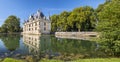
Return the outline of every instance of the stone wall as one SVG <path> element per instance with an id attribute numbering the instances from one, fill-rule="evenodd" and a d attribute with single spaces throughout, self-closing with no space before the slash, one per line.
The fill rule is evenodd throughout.
<path id="1" fill-rule="evenodd" d="M 91 37 L 98 37 L 98 33 L 96 32 L 56 32 L 55 35 L 56 37 L 61 38 L 67 38 L 80 39 L 89 39 Z"/>

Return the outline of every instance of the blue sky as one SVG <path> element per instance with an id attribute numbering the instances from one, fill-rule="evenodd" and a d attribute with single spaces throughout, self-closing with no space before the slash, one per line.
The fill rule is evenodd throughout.
<path id="1" fill-rule="evenodd" d="M 77 7 L 84 6 L 90 6 L 94 8 L 97 8 L 99 4 L 101 4 L 105 2 L 105 0 L 0 0 L 0 26 L 4 23 L 5 19 L 10 15 L 15 15 L 21 19 L 21 21 L 20 19 L 21 25 L 22 27 L 22 22 L 23 24 L 24 20 L 27 20 L 30 15 L 34 13 L 39 9 L 40 10 L 48 17 L 49 13 L 51 14 L 49 15 L 58 14 L 65 10 L 68 11 L 70 11 Z"/>

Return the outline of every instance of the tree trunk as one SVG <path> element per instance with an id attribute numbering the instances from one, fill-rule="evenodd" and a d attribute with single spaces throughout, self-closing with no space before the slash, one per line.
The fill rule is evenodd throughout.
<path id="1" fill-rule="evenodd" d="M 78 29 L 78 32 L 80 32 L 80 29 Z"/>

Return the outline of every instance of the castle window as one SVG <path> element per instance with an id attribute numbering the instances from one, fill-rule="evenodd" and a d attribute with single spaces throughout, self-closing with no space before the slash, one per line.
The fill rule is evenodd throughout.
<path id="1" fill-rule="evenodd" d="M 44 21 L 44 26 L 46 26 L 46 23 Z"/>
<path id="2" fill-rule="evenodd" d="M 29 26 L 30 28 L 30 23 Z"/>
<path id="3" fill-rule="evenodd" d="M 40 26 L 40 21 L 39 24 Z"/>
<path id="4" fill-rule="evenodd" d="M 35 30 L 37 30 L 37 27 L 35 27 Z"/>
<path id="5" fill-rule="evenodd" d="M 31 39 L 30 36 L 29 39 Z"/>
<path id="6" fill-rule="evenodd" d="M 30 32 L 30 27 L 29 30 Z"/>
<path id="7" fill-rule="evenodd" d="M 36 41 L 37 41 L 36 37 L 35 40 Z"/>
<path id="8" fill-rule="evenodd" d="M 37 23 L 35 23 L 35 26 L 37 26 Z"/>
<path id="9" fill-rule="evenodd" d="M 44 27 L 44 31 L 46 31 L 46 27 Z"/>

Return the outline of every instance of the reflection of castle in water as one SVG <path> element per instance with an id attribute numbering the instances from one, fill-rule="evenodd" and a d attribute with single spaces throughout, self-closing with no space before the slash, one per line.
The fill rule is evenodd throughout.
<path id="1" fill-rule="evenodd" d="M 40 36 L 36 35 L 23 35 L 23 39 L 25 46 L 26 44 L 29 50 L 29 52 L 31 52 L 38 53 L 40 50 L 39 51 L 40 47 Z"/>
<path id="2" fill-rule="evenodd" d="M 24 44 L 28 47 L 29 51 L 29 53 L 36 54 L 37 54 L 37 55 L 41 53 L 41 51 L 45 51 L 45 52 L 51 49 L 49 49 L 50 47 L 50 42 L 51 44 L 50 37 L 51 36 L 47 36 L 33 35 L 29 35 L 25 34 L 27 35 L 23 35 L 23 40 Z"/>

